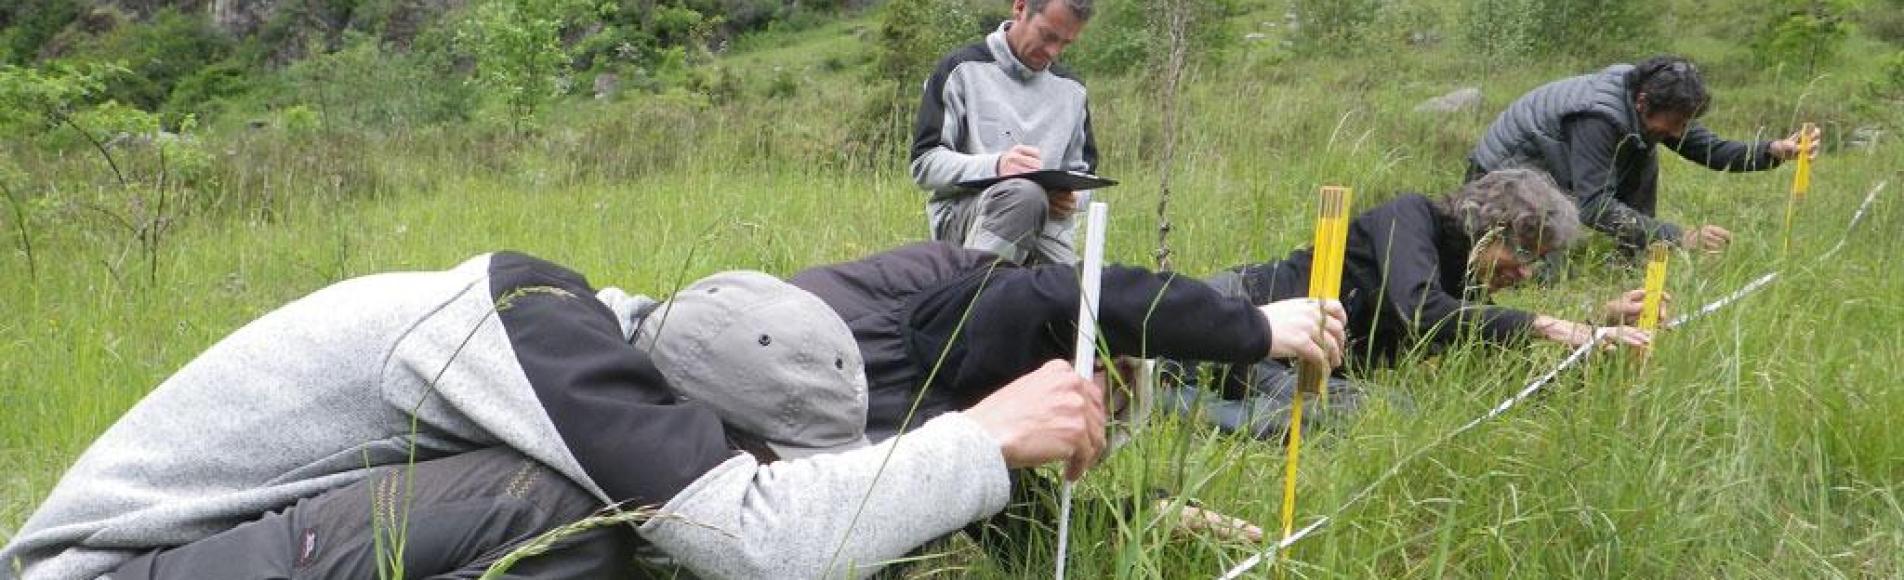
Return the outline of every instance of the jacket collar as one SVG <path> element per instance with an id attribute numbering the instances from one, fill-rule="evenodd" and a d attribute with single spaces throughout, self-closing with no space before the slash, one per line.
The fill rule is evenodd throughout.
<path id="1" fill-rule="evenodd" d="M 1650 148 L 1656 141 L 1648 138 L 1645 134 L 1643 124 L 1634 102 L 1635 88 L 1631 86 L 1633 66 L 1629 64 L 1617 64 L 1607 68 L 1603 73 L 1611 77 L 1614 86 L 1618 88 L 1618 99 L 1623 106 L 1619 107 L 1625 118 L 1628 127 L 1632 128 L 1631 135 L 1637 137 L 1637 147 L 1641 149 Z"/>
<path id="2" fill-rule="evenodd" d="M 1014 79 L 1020 81 L 1028 81 L 1043 71 L 1035 71 L 1024 65 L 1012 51 L 1006 39 L 1006 31 L 1014 24 L 1009 19 L 1000 24 L 998 28 L 986 37 L 986 44 L 998 66 Z"/>

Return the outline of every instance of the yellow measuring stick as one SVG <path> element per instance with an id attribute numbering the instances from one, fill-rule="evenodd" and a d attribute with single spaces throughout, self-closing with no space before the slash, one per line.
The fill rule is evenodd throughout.
<path id="1" fill-rule="evenodd" d="M 1815 144 L 1812 140 L 1812 134 L 1815 129 L 1814 123 L 1803 123 L 1799 132 L 1799 141 L 1792 187 L 1786 215 L 1784 231 L 1783 251 L 1788 252 L 1796 207 L 1799 202 L 1803 201 L 1809 189 L 1811 178 L 1811 153 Z"/>
<path id="2" fill-rule="evenodd" d="M 1321 189 L 1312 264 L 1309 297 L 1319 299 L 1335 299 L 1339 297 L 1348 225 L 1348 212 L 1352 199 L 1352 190 L 1346 187 L 1326 186 Z M 1326 383 L 1330 368 L 1303 363 L 1298 365 L 1298 382 L 1292 402 L 1284 489 L 1281 517 L 1284 539 L 1293 533 L 1295 499 L 1301 438 L 1304 390 L 1316 390 L 1323 405 L 1327 403 Z"/>
<path id="3" fill-rule="evenodd" d="M 1816 145 L 1812 140 L 1812 134 L 1815 130 L 1815 125 L 1811 123 L 1803 123 L 1800 130 L 1799 149 L 1792 190 L 1792 194 L 1795 199 L 1802 201 L 1808 191 L 1811 179 L 1811 152 Z"/>
<path id="4" fill-rule="evenodd" d="M 1638 325 L 1638 329 L 1651 333 L 1657 329 L 1660 318 L 1660 306 L 1662 301 L 1670 252 L 1665 242 L 1654 242 L 1649 247 L 1644 283 L 1644 297 Z"/>

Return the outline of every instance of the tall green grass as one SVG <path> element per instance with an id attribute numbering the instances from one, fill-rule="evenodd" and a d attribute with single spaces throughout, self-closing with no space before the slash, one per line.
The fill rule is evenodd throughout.
<path id="1" fill-rule="evenodd" d="M 471 254 L 505 248 L 531 252 L 589 273 L 593 283 L 664 296 L 676 281 L 735 267 L 787 274 L 806 266 L 859 257 L 924 237 L 923 199 L 896 160 L 869 172 L 835 161 L 856 86 L 853 71 L 827 71 L 848 27 L 804 31 L 772 54 L 735 57 L 733 67 L 753 79 L 756 66 L 800 67 L 795 96 L 714 104 L 684 94 L 564 106 L 528 137 L 476 126 L 303 136 L 232 128 L 208 134 L 228 199 L 196 206 L 162 251 L 156 284 L 108 269 L 127 241 L 71 213 L 46 213 L 34 227 L 37 279 L 17 251 L 0 258 L 0 466 L 0 539 L 21 524 L 86 444 L 160 380 L 220 337 L 278 305 L 345 277 L 390 270 L 444 268 Z M 1432 450 L 1289 555 L 1291 572 L 1315 577 L 1898 577 L 1904 574 L 1904 444 L 1896 417 L 1904 417 L 1904 276 L 1900 276 L 1904 149 L 1887 143 L 1870 150 L 1831 149 L 1821 158 L 1789 261 L 1778 250 L 1789 169 L 1742 176 L 1665 161 L 1661 213 L 1674 221 L 1723 223 L 1738 236 L 1723 256 L 1676 256 L 1669 284 L 1677 309 L 1691 309 L 1777 267 L 1784 280 L 1733 307 L 1661 337 L 1649 366 L 1598 356 L 1519 409 Z M 1604 63 L 1552 62 L 1486 67 L 1448 46 L 1350 58 L 1284 61 L 1263 45 L 1188 74 L 1171 209 L 1173 262 L 1189 274 L 1278 257 L 1310 239 L 1312 192 L 1325 182 L 1355 185 L 1360 208 L 1408 191 L 1443 192 L 1457 186 L 1467 149 L 1496 112 L 1526 88 Z M 1470 346 L 1364 378 L 1408 393 L 1412 406 L 1381 405 L 1312 437 L 1302 469 L 1300 518 L 1326 514 L 1403 457 L 1487 409 L 1556 362 L 1565 349 L 1538 345 L 1508 353 Z M 1197 497 L 1205 506 L 1265 524 L 1276 520 L 1282 450 L 1158 417 L 1142 438 L 1085 479 L 1080 494 L 1117 497 L 1159 487 Z M 1853 126 L 1897 122 L 1852 107 L 1867 60 L 1854 57 L 1821 80 L 1730 65 L 1744 57 L 1720 40 L 1693 36 L 1674 44 L 1712 67 L 1720 105 L 1706 123 L 1729 137 L 1782 136 L 1801 119 L 1823 121 L 1833 143 Z M 1089 79 L 1106 173 L 1126 183 L 1098 195 L 1113 206 L 1108 256 L 1146 265 L 1155 239 L 1155 159 L 1161 143 L 1153 97 L 1137 79 Z M 1071 559 L 1075 577 L 1209 577 L 1259 548 L 1178 538 L 1147 512 L 1127 520 L 1087 512 L 1075 523 Z M 1557 286 L 1504 293 L 1502 302 L 1578 319 L 1617 290 L 1639 286 L 1638 273 L 1591 260 Z M 956 542 L 912 570 L 998 578 L 1014 574 Z M 1883 178 L 1894 182 L 1844 253 L 1829 261 L 1807 259 L 1833 245 L 1863 192 Z M 1440 116 L 1411 112 L 1416 101 L 1471 83 L 1487 92 L 1483 113 Z M 41 179 L 96 175 L 97 163 L 78 153 L 17 161 Z M 1032 574 L 1048 570 L 1055 533 L 1030 548 Z M 104 185 L 63 193 L 114 202 Z"/>

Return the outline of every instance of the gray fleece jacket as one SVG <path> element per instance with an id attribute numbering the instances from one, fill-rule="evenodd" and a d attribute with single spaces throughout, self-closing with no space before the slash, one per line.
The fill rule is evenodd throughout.
<path id="1" fill-rule="evenodd" d="M 0 577 L 11 577 L 16 561 L 27 579 L 95 578 L 143 551 L 189 543 L 363 477 L 369 468 L 403 463 L 414 446 L 418 461 L 505 444 L 576 481 L 606 504 L 659 505 L 671 515 L 641 525 L 640 535 L 698 574 L 715 578 L 809 577 L 865 574 L 914 547 L 1003 508 L 1008 486 L 999 445 L 967 418 L 949 415 L 897 441 L 851 452 L 762 465 L 729 447 L 720 421 L 709 409 L 676 400 L 645 354 L 628 344 L 636 319 L 653 301 L 608 288 L 597 294 L 579 274 L 519 253 L 478 256 L 449 271 L 381 274 L 349 280 L 315 292 L 240 328 L 181 369 L 131 409 L 86 450 L 0 554 Z"/>

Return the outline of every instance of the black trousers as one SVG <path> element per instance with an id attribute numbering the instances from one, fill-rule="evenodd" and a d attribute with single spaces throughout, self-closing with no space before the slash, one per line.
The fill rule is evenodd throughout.
<path id="1" fill-rule="evenodd" d="M 378 468 L 359 482 L 299 501 L 292 506 L 190 544 L 149 552 L 131 560 L 108 576 L 116 580 L 366 578 L 478 578 L 496 560 L 546 531 L 588 517 L 602 507 L 601 502 L 561 475 L 507 448 L 492 448 L 419 463 Z M 507 578 L 612 578 L 629 576 L 639 540 L 630 526 L 606 526 L 571 536 L 546 554 L 521 559 L 508 571 Z M 393 544 L 398 535 L 404 539 L 400 557 Z M 401 561 L 400 575 L 391 569 Z"/>

